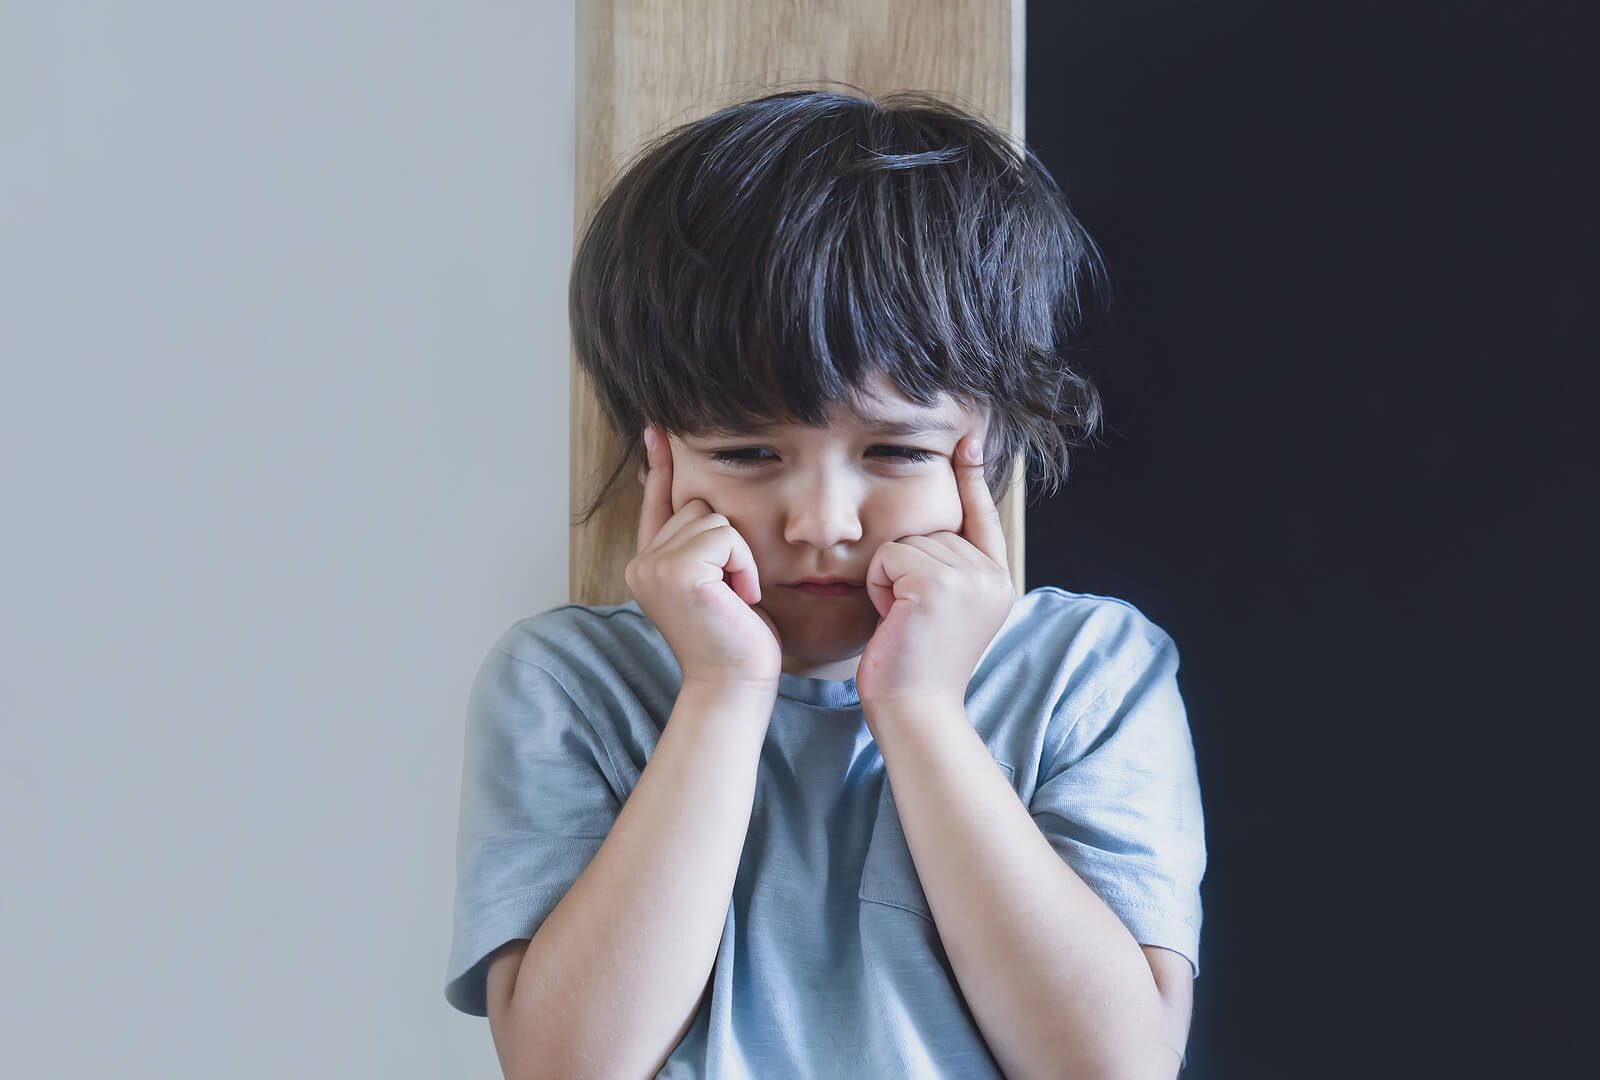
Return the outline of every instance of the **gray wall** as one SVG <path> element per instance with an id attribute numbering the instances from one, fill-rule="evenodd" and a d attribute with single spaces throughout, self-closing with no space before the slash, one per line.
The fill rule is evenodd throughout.
<path id="1" fill-rule="evenodd" d="M 475 666 L 509 622 L 566 599 L 568 346 L 564 293 L 572 230 L 574 47 L 571 3 L 0 1 L 0 565 L 3 569 L 0 701 L 0 1059 L 12 1077 L 498 1077 L 487 1025 L 444 1004 L 463 710 Z"/>

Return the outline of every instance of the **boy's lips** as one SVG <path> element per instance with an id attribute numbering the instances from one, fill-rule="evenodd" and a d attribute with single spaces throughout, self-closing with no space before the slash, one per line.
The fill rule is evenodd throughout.
<path id="1" fill-rule="evenodd" d="M 831 579 L 815 579 L 796 582 L 789 586 L 799 591 L 812 595 L 840 596 L 851 594 L 863 588 L 863 583 L 851 581 L 847 579 L 835 578 Z"/>

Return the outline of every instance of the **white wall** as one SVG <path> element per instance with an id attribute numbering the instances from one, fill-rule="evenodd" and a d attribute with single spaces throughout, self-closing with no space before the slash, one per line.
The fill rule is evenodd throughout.
<path id="1" fill-rule="evenodd" d="M 566 599 L 568 342 L 564 296 L 573 225 L 573 4 L 316 0 L 0 0 L 0 672 L 0 1073 L 21 1078 L 498 1077 L 486 1021 L 457 1015 L 444 1001 L 464 704 L 475 666 L 510 622 Z"/>

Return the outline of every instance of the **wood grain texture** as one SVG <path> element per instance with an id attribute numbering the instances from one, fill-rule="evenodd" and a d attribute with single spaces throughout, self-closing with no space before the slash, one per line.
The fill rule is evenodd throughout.
<path id="1" fill-rule="evenodd" d="M 898 89 L 931 90 L 983 116 L 1020 141 L 1023 136 L 1023 0 L 685 0 L 577 0 L 576 242 L 608 183 L 633 152 L 654 135 L 733 103 L 772 90 L 847 83 L 874 95 Z M 594 606 L 630 600 L 623 571 L 635 552 L 642 486 L 627 482 L 586 526 L 572 526 L 568 577 L 572 601 Z M 573 359 L 571 386 L 571 502 L 574 514 L 616 458 L 615 438 L 599 407 L 588 380 Z M 1023 590 L 1023 497 L 1020 468 L 999 506 L 1007 538 L 1007 556 L 1018 593 Z"/>

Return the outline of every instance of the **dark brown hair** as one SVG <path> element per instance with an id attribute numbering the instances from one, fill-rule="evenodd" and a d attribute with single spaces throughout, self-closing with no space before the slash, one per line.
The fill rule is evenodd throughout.
<path id="1" fill-rule="evenodd" d="M 984 476 L 997 500 L 1009 483 L 1018 453 L 1029 455 L 1051 490 L 1066 477 L 1068 449 L 1092 441 L 1102 411 L 1095 387 L 1067 363 L 1067 342 L 1083 317 L 1080 280 L 1103 300 L 1107 285 L 1100 255 L 1041 162 L 989 123 L 926 92 L 904 91 L 878 98 L 823 90 L 794 90 L 748 100 L 668 131 L 637 152 L 601 200 L 576 250 L 570 279 L 569 314 L 576 355 L 623 447 L 606 481 L 575 521 L 586 524 L 622 477 L 644 465 L 643 428 L 652 423 L 679 435 L 745 429 L 770 420 L 823 424 L 831 403 L 852 408 L 875 369 L 918 405 L 934 406 L 940 394 L 991 408 Z"/>

